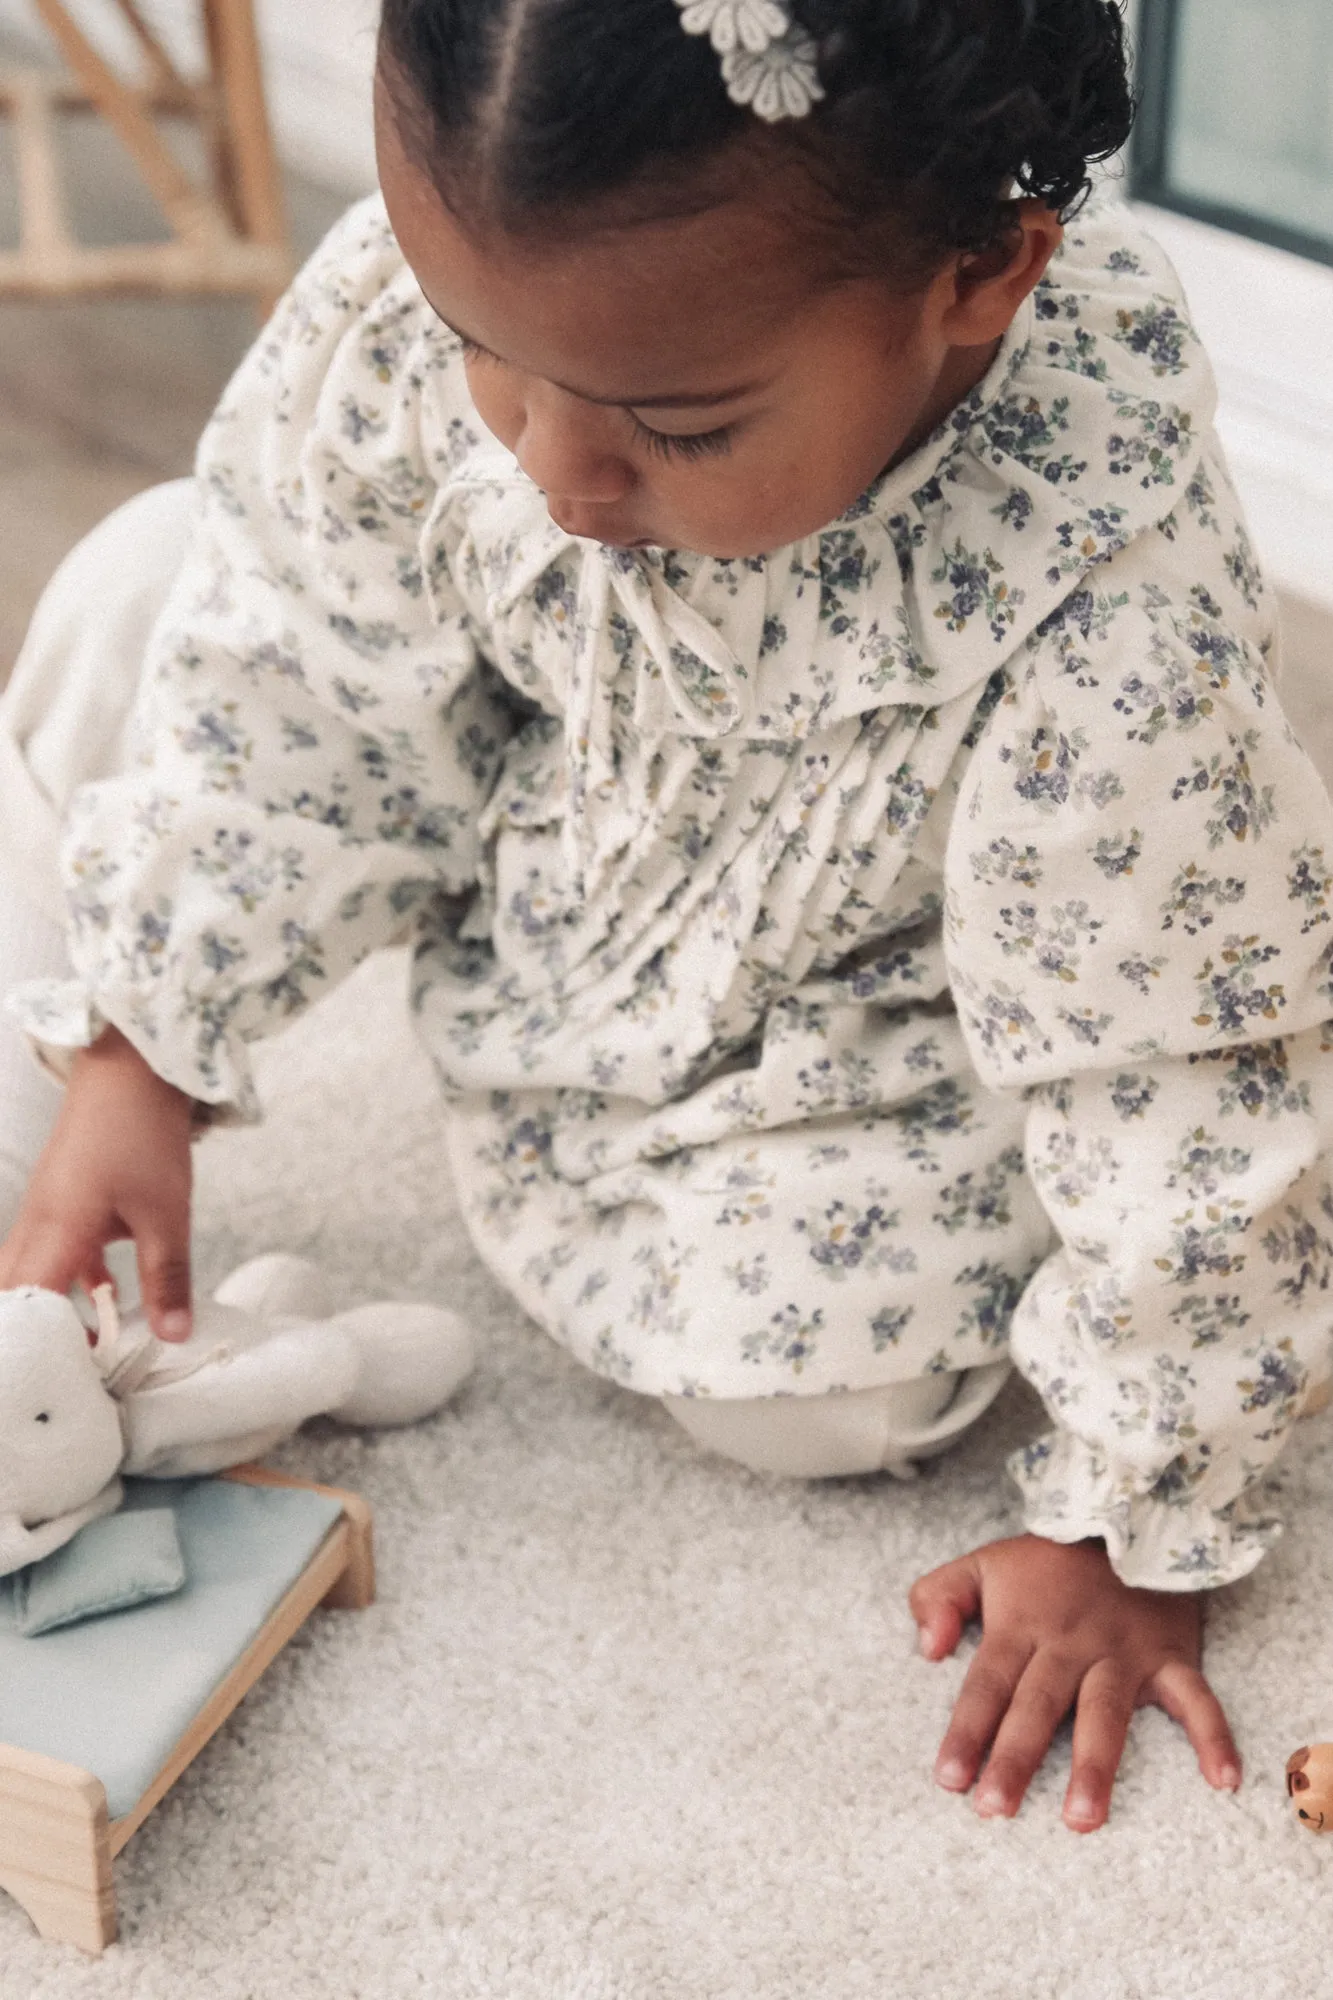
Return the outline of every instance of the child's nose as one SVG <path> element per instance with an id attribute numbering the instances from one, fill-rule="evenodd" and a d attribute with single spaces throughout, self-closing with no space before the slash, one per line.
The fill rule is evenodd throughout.
<path id="1" fill-rule="evenodd" d="M 549 496 L 575 506 L 612 505 L 625 497 L 634 481 L 633 469 L 608 432 L 611 420 L 606 412 L 559 391 L 550 391 L 543 385 L 526 399 L 521 431 L 513 451 L 524 472 Z"/>

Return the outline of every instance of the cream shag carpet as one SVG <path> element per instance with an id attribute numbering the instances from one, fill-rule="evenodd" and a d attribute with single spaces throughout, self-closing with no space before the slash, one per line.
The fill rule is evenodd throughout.
<path id="1" fill-rule="evenodd" d="M 0 1993 L 4 2000 L 478 2000 L 1089 2000 L 1257 2000 L 1329 1991 L 1333 1848 L 1294 1826 L 1283 1796 L 1284 1757 L 1333 1717 L 1333 1417 L 1305 1423 L 1279 1477 L 1293 1529 L 1259 1574 L 1215 1603 L 1208 1658 L 1248 1762 L 1238 1798 L 1208 1793 L 1182 1737 L 1155 1711 L 1137 1718 L 1110 1828 L 1080 1839 L 1059 1824 L 1067 1736 L 1017 1822 L 985 1824 L 930 1784 L 930 1766 L 965 1660 L 933 1668 L 916 1657 L 904 1593 L 915 1573 L 1016 1522 L 1002 1457 L 1040 1419 L 1026 1391 L 1012 1386 L 983 1428 L 910 1488 L 877 1479 L 805 1486 L 763 1480 L 700 1455 L 658 1408 L 585 1374 L 515 1311 L 469 1252 L 440 1160 L 440 1106 L 402 1018 L 400 958 L 371 963 L 263 1057 L 267 1126 L 212 1136 L 199 1153 L 198 1253 L 204 1281 L 266 1246 L 324 1258 L 348 1298 L 398 1294 L 455 1301 L 476 1321 L 484 1360 L 459 1402 L 426 1427 L 367 1437 L 317 1427 L 280 1454 L 285 1467 L 364 1491 L 377 1513 L 381 1599 L 367 1614 L 317 1614 L 117 1864 L 123 1939 L 98 1963 L 36 1939 L 20 1911 L 0 1896 Z"/>

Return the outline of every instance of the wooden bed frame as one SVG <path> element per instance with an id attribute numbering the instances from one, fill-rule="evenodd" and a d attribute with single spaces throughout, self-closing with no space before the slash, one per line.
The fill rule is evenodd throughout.
<path id="1" fill-rule="evenodd" d="M 253 1641 L 208 1700 L 132 1810 L 110 1821 L 102 1782 L 88 1771 L 40 1754 L 0 1744 L 0 1885 L 24 1908 L 43 1937 L 72 1943 L 97 1954 L 118 1935 L 112 1861 L 317 1606 L 360 1610 L 374 1601 L 375 1588 L 371 1513 L 361 1496 L 254 1467 L 241 1467 L 220 1476 L 249 1484 L 306 1488 L 338 1500 L 344 1511 Z"/>
<path id="2" fill-rule="evenodd" d="M 67 71 L 23 67 L 0 69 L 0 110 L 11 122 L 21 198 L 19 249 L 0 253 L 0 297 L 45 298 L 124 293 L 252 295 L 265 317 L 291 275 L 293 261 L 265 99 L 252 0 L 200 0 L 209 71 L 200 81 L 184 77 L 134 0 L 112 0 L 143 58 L 144 78 L 128 80 L 110 63 L 69 13 L 65 0 L 33 0 L 35 11 L 62 54 Z M 167 242 L 83 246 L 74 239 L 66 218 L 60 175 L 60 130 L 68 114 L 97 113 L 118 134 L 172 232 Z M 202 183 L 188 173 L 159 130 L 161 116 L 185 118 L 201 127 L 210 171 Z"/>

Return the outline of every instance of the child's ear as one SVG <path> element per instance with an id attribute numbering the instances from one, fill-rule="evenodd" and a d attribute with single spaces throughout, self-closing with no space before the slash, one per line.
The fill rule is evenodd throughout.
<path id="1" fill-rule="evenodd" d="M 1003 237 L 984 251 L 963 255 L 948 274 L 950 292 L 946 297 L 941 329 L 953 346 L 977 346 L 1002 338 L 1022 305 L 1040 281 L 1063 239 L 1063 226 L 1055 212 L 1034 198 L 1012 202 L 1009 223 Z"/>

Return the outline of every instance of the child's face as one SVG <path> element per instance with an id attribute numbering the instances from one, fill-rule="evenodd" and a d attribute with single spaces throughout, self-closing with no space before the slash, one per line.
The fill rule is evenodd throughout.
<path id="1" fill-rule="evenodd" d="M 779 212 L 739 201 L 694 216 L 612 229 L 548 243 L 465 231 L 403 148 L 383 106 L 378 128 L 381 178 L 392 226 L 431 306 L 468 343 L 468 379 L 478 413 L 544 494 L 553 519 L 571 533 L 615 545 L 675 547 L 724 558 L 765 553 L 820 529 L 843 513 L 884 468 L 924 438 L 986 370 L 1001 334 L 1058 243 L 1060 225 L 1043 209 L 1021 265 L 964 285 L 955 264 L 908 297 L 875 278 L 815 286 Z"/>

